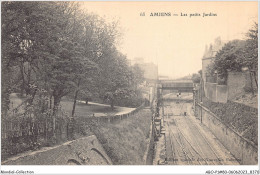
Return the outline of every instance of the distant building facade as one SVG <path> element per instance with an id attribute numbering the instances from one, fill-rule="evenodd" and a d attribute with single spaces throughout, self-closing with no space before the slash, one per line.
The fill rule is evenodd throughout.
<path id="1" fill-rule="evenodd" d="M 146 81 L 152 81 L 152 83 L 155 79 L 157 82 L 158 76 L 158 66 L 151 62 L 149 63 L 144 62 L 144 60 L 145 59 L 137 57 L 139 58 L 136 58 L 132 61 L 132 65 L 137 64 L 144 72 L 144 77 Z"/>
<path id="2" fill-rule="evenodd" d="M 215 82 L 210 81 L 210 80 L 212 77 L 208 75 L 207 74 L 207 70 L 210 64 L 213 62 L 218 51 L 222 49 L 222 48 L 225 44 L 226 43 L 222 41 L 220 37 L 219 37 L 215 39 L 214 43 L 209 45 L 209 46 L 210 47 L 206 46 L 204 54 L 202 60 L 202 80 L 204 92 L 206 97 L 212 101 L 215 102 L 219 102 L 226 103 L 227 101 L 227 86 L 225 85 L 219 85 Z"/>
<path id="3" fill-rule="evenodd" d="M 132 65 L 136 64 L 137 65 L 144 71 L 145 85 L 146 86 L 142 88 L 143 90 L 143 94 L 144 98 L 148 99 L 151 103 L 154 98 L 154 95 L 156 90 L 156 86 L 158 78 L 158 66 L 153 63 L 146 63 L 143 58 L 136 58 L 132 61 Z"/>
<path id="4" fill-rule="evenodd" d="M 207 82 L 207 69 L 208 67 L 215 58 L 217 52 L 222 49 L 222 48 L 225 44 L 226 43 L 222 41 L 220 37 L 219 37 L 215 39 L 214 43 L 209 45 L 209 46 L 210 47 L 206 46 L 204 54 L 202 60 L 202 74 L 203 82 Z M 205 89 L 205 84 L 204 87 Z"/>

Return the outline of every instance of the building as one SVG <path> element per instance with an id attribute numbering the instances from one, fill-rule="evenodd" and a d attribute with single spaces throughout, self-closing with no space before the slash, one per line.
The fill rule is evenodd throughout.
<path id="1" fill-rule="evenodd" d="M 151 62 L 148 63 L 144 62 L 144 60 L 145 59 L 137 57 L 139 58 L 135 58 L 132 62 L 132 65 L 137 64 L 144 72 L 144 77 L 146 81 L 152 81 L 152 83 L 155 79 L 157 82 L 158 76 L 158 66 Z"/>
<path id="2" fill-rule="evenodd" d="M 216 38 L 213 44 L 210 45 L 209 48 L 206 47 L 202 60 L 202 80 L 205 96 L 209 99 L 214 102 L 218 102 L 225 103 L 229 100 L 235 100 L 236 98 L 241 96 L 247 92 L 253 87 L 253 89 L 257 89 L 257 85 L 256 85 L 255 81 L 250 80 L 250 71 L 246 69 L 242 69 L 242 70 L 237 72 L 233 71 L 228 71 L 227 80 L 226 79 L 226 84 L 222 84 L 218 83 L 220 82 L 216 71 L 216 76 L 214 77 L 210 76 L 212 75 L 207 75 L 207 69 L 210 64 L 214 61 L 216 54 L 219 50 L 221 50 L 225 43 L 220 38 Z"/>
<path id="3" fill-rule="evenodd" d="M 145 87 L 141 88 L 143 89 L 143 92 L 144 98 L 149 99 L 149 100 L 151 103 L 154 98 L 155 93 L 156 89 L 156 86 L 158 78 L 158 66 L 155 64 L 151 62 L 147 63 L 143 61 L 145 60 L 142 58 L 136 58 L 132 61 L 132 65 L 137 64 L 144 72 L 145 83 Z"/>
<path id="4" fill-rule="evenodd" d="M 217 37 L 212 45 L 211 43 L 209 47 L 206 46 L 206 47 L 202 60 L 202 82 L 205 96 L 209 99 L 214 102 L 219 102 L 226 103 L 227 101 L 227 86 L 225 85 L 218 85 L 214 78 L 207 74 L 207 72 L 208 66 L 213 62 L 218 51 L 221 50 L 225 43 L 225 42 L 222 41 L 220 37 Z"/>
<path id="5" fill-rule="evenodd" d="M 209 45 L 209 46 L 210 47 L 206 46 L 204 54 L 202 60 L 202 74 L 203 82 L 207 82 L 207 69 L 208 67 L 215 58 L 216 54 L 219 50 L 221 50 L 225 43 L 226 42 L 222 41 L 220 37 L 219 37 L 215 39 L 214 43 Z M 205 89 L 205 84 L 204 87 Z"/>

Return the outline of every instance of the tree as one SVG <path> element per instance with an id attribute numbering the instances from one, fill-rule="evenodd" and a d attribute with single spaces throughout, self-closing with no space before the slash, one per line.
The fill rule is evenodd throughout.
<path id="1" fill-rule="evenodd" d="M 241 69 L 243 66 L 243 56 L 244 52 L 243 48 L 245 47 L 246 42 L 242 40 L 233 40 L 224 45 L 224 47 L 217 53 L 214 61 L 209 71 L 208 71 L 213 77 L 216 71 L 217 71 L 219 77 L 223 79 L 224 79 L 225 83 L 226 83 L 228 72 L 229 71 L 241 71 Z"/>
<path id="2" fill-rule="evenodd" d="M 86 37 L 84 43 L 84 48 L 90 48 L 86 50 L 86 54 L 98 67 L 98 71 L 96 75 L 92 75 L 95 77 L 95 81 L 93 83 L 96 88 L 97 92 L 101 98 L 110 103 L 111 107 L 114 108 L 114 104 L 116 100 L 122 97 L 122 93 L 118 93 L 122 90 L 127 87 L 129 82 L 129 78 L 131 74 L 130 69 L 127 63 L 126 57 L 119 52 L 118 51 L 115 46 L 119 35 L 121 35 L 117 29 L 117 22 L 110 23 L 106 23 L 103 19 L 95 15 L 90 15 L 87 20 L 85 30 L 86 28 L 86 36 L 92 35 L 90 37 Z"/>
<path id="3" fill-rule="evenodd" d="M 110 59 L 104 60 L 105 64 L 101 65 L 101 73 L 99 79 L 99 86 L 101 96 L 108 102 L 110 103 L 112 109 L 114 106 L 115 102 L 121 98 L 122 98 L 123 93 L 119 93 L 123 91 L 128 92 L 124 90 L 129 85 L 129 81 L 128 81 L 130 77 L 131 76 L 129 67 L 127 65 L 127 61 L 125 56 L 120 53 L 116 50 L 114 50 L 114 51 L 110 53 L 109 58 Z M 127 96 L 127 93 L 123 95 Z"/>
<path id="4" fill-rule="evenodd" d="M 201 78 L 201 74 L 199 73 L 203 70 L 199 70 L 201 71 L 198 71 L 198 73 L 193 73 L 192 75 L 192 79 L 193 83 L 200 83 Z"/>
<path id="5" fill-rule="evenodd" d="M 37 44 L 40 39 L 39 31 L 40 25 L 35 25 L 35 21 L 39 20 L 35 17 L 36 11 L 39 12 L 41 7 L 38 2 L 3 2 L 2 5 L 2 61 L 2 74 L 3 78 L 2 85 L 3 88 L 2 93 L 4 97 L 4 105 L 8 107 L 9 100 L 9 95 L 18 85 L 21 89 L 21 93 L 22 95 L 25 89 L 27 95 L 34 97 L 35 91 L 30 89 L 30 85 L 34 84 L 35 78 L 34 76 L 37 63 L 37 54 L 34 49 L 37 48 Z"/>
<path id="6" fill-rule="evenodd" d="M 257 76 L 258 72 L 258 25 L 256 22 L 251 29 L 250 29 L 246 35 L 247 37 L 245 49 L 244 48 L 245 52 L 243 63 L 248 67 L 250 71 L 250 74 L 251 80 L 253 75 L 254 79 L 254 80 L 258 88 Z"/>
<path id="7" fill-rule="evenodd" d="M 131 73 L 132 75 L 129 85 L 133 86 L 135 92 L 137 92 L 138 88 L 138 85 L 142 84 L 144 81 L 144 72 L 140 67 L 138 64 L 133 64 L 135 65 L 131 66 L 131 71 L 132 69 Z"/>
<path id="8" fill-rule="evenodd" d="M 9 100 L 9 93 L 16 92 L 19 88 L 21 94 L 25 94 L 30 100 L 29 106 L 33 104 L 35 96 L 39 96 L 39 89 L 43 89 L 49 97 L 49 107 L 53 112 L 53 116 L 55 116 L 62 97 L 73 94 L 74 103 L 73 104 L 72 116 L 74 116 L 76 104 L 79 95 L 87 96 L 99 93 L 100 96 L 109 98 L 112 107 L 117 99 L 122 99 L 124 96 L 128 98 L 133 97 L 137 93 L 132 90 L 137 90 L 138 85 L 142 80 L 142 75 L 137 67 L 130 67 L 125 56 L 116 50 L 116 44 L 120 34 L 117 28 L 118 22 L 108 23 L 103 19 L 96 15 L 84 13 L 79 9 L 78 3 L 72 2 L 13 2 L 2 2 L 2 81 L 2 108 L 8 110 Z"/>
<path id="9" fill-rule="evenodd" d="M 253 83 L 254 80 L 256 84 L 257 87 L 258 85 L 257 79 L 258 65 L 258 25 L 256 22 L 253 27 L 250 29 L 246 35 L 247 36 L 247 40 L 234 40 L 227 43 L 216 55 L 215 59 L 209 67 L 207 71 L 211 76 L 213 76 L 217 73 L 219 77 L 223 79 L 225 84 L 227 79 L 228 71 L 236 71 L 240 72 L 243 67 L 248 67 L 249 71 L 250 71 L 250 75 L 252 94 L 254 94 Z"/>
<path id="10" fill-rule="evenodd" d="M 75 68 L 76 70 L 74 72 L 74 79 L 72 82 L 75 88 L 74 93 L 74 99 L 72 113 L 72 117 L 74 117 L 76 105 L 76 103 L 79 94 L 84 94 L 85 97 L 89 97 L 90 92 L 94 89 L 92 85 L 93 84 L 93 80 L 91 75 L 93 75 L 93 74 L 97 68 L 97 65 L 89 60 L 83 57 L 81 59 L 77 59 L 77 63 L 75 63 Z"/>

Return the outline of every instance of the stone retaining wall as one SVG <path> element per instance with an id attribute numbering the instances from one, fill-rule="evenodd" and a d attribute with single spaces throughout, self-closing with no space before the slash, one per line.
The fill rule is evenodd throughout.
<path id="1" fill-rule="evenodd" d="M 202 114 L 202 123 L 208 127 L 215 136 L 215 137 L 219 139 L 222 144 L 231 152 L 241 165 L 254 165 L 258 164 L 258 150 L 257 145 L 243 137 L 235 131 L 230 127 L 223 123 L 222 122 L 219 118 L 208 109 L 200 104 L 196 102 L 197 116 L 200 118 Z"/>
<path id="2" fill-rule="evenodd" d="M 48 147 L 41 149 L 37 151 L 24 153 L 15 157 L 10 158 L 0 164 L 4 165 L 67 165 L 71 164 L 78 165 L 113 165 L 111 160 L 106 153 L 96 137 L 96 136 L 92 135 L 92 136 L 81 138 L 76 140 L 70 141 L 58 146 L 52 147 Z"/>

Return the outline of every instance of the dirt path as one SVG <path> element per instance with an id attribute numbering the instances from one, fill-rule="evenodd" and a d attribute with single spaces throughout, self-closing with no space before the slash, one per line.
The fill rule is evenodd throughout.
<path id="1" fill-rule="evenodd" d="M 115 106 L 114 109 L 111 109 L 110 105 L 102 104 L 93 102 L 89 102 L 87 106 L 84 101 L 78 101 L 76 107 L 75 115 L 78 116 L 85 116 L 83 117 L 93 116 L 93 114 L 97 117 L 103 116 L 120 115 L 128 113 L 134 110 L 136 108 L 131 108 Z M 70 113 L 71 113 L 73 104 L 73 101 L 66 100 L 62 100 L 61 103 L 62 109 L 67 112 Z"/>

